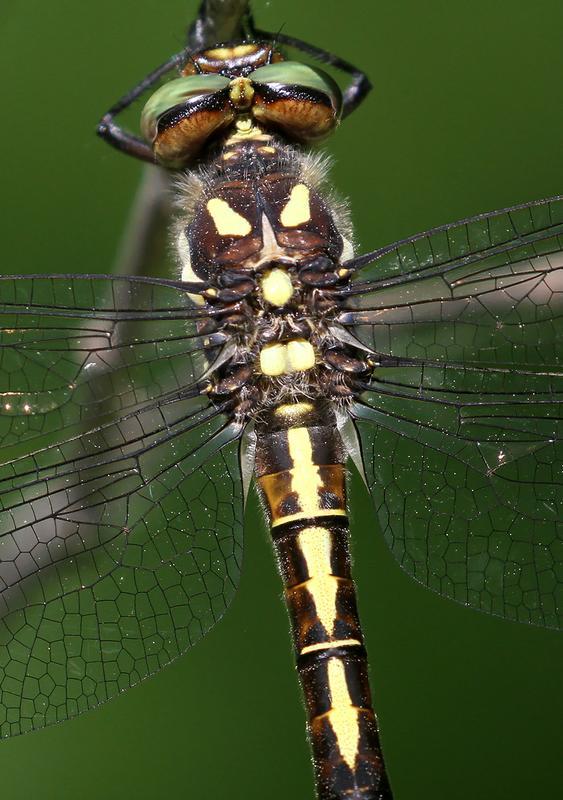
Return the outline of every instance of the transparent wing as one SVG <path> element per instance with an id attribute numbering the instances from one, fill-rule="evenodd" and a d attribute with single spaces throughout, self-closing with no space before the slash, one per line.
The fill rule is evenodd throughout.
<path id="1" fill-rule="evenodd" d="M 347 310 L 342 314 L 341 322 L 354 326 L 356 336 L 376 352 L 391 356 L 427 359 L 438 363 L 449 362 L 480 365 L 533 365 L 534 369 L 557 362 L 560 352 L 555 351 L 561 312 L 561 294 L 563 287 L 563 199 L 556 198 L 478 217 L 442 227 L 355 260 L 352 267 L 373 256 L 373 260 L 357 270 L 352 290 L 342 296 Z"/>
<path id="2" fill-rule="evenodd" d="M 468 605 L 516 620 L 554 627 L 561 626 L 563 531 L 563 342 L 563 202 L 559 198 L 486 215 L 432 231 L 382 251 L 380 259 L 360 271 L 340 321 L 374 352 L 377 365 L 353 412 L 362 445 L 365 473 L 389 544 L 403 567 L 414 577 L 441 594 Z"/>
<path id="3" fill-rule="evenodd" d="M 0 342 L 4 363 L 17 365 L 17 381 L 29 380 L 30 401 L 37 401 L 36 377 L 46 381 L 41 391 L 54 392 L 54 408 L 30 404 L 25 431 L 41 430 L 35 438 L 19 440 L 11 425 L 0 468 L 0 735 L 13 735 L 56 722 L 96 706 L 161 668 L 200 639 L 223 614 L 237 586 L 241 558 L 242 498 L 238 450 L 239 430 L 224 409 L 212 407 L 193 382 L 206 370 L 205 362 L 217 349 L 204 347 L 180 316 L 176 337 L 166 337 L 171 309 L 146 296 L 147 308 L 132 303 L 129 289 L 126 309 L 112 300 L 110 322 L 119 326 L 129 314 L 122 341 L 114 330 L 98 333 L 102 314 L 81 317 L 83 304 L 35 302 L 31 283 L 21 289 L 29 301 L 11 322 L 21 325 L 3 330 Z M 75 279 L 73 303 L 91 279 Z M 181 309 L 180 292 L 172 287 L 172 307 Z M 52 338 L 52 310 L 63 310 Z M 78 318 L 80 323 L 60 327 L 60 320 Z M 61 392 L 71 372 L 73 378 L 66 393 Z M 118 402 L 112 405 L 110 391 L 117 390 Z M 35 338 L 35 348 L 21 347 Z M 5 412 L 13 424 L 12 409 Z"/>
<path id="4" fill-rule="evenodd" d="M 200 310 L 195 309 L 187 293 L 189 286 L 172 282 L 97 276 L 58 276 L 50 278 L 0 278 L 0 445 L 12 444 L 81 422 L 88 414 L 92 419 L 109 410 L 126 409 L 150 397 L 176 391 L 198 381 L 217 355 L 223 340 L 218 334 L 209 333 L 212 322 L 207 322 L 205 335 Z"/>

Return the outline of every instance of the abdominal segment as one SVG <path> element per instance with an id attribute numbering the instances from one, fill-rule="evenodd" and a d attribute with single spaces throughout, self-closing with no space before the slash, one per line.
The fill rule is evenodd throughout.
<path id="1" fill-rule="evenodd" d="M 301 402 L 277 407 L 262 425 L 257 426 L 256 476 L 271 522 L 271 531 L 291 623 L 298 672 L 306 704 L 310 739 L 321 800 L 342 800 L 346 798 L 382 800 L 391 797 L 380 748 L 377 724 L 372 707 L 365 648 L 357 610 L 355 588 L 350 569 L 349 531 L 346 507 L 344 452 L 330 406 Z"/>

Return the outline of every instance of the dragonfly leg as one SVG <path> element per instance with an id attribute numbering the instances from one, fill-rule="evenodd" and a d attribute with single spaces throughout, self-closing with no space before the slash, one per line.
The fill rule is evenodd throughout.
<path id="1" fill-rule="evenodd" d="M 343 106 L 342 117 L 344 118 L 357 108 L 372 89 L 372 85 L 367 75 L 349 62 L 323 49 L 317 47 L 297 38 L 280 33 L 273 33 L 260 30 L 256 30 L 257 36 L 285 44 L 309 55 L 322 63 L 329 65 L 351 76 L 352 80 L 343 93 Z"/>
<path id="2" fill-rule="evenodd" d="M 189 51 L 186 49 L 174 55 L 154 70 L 132 89 L 124 95 L 104 114 L 97 127 L 97 134 L 115 148 L 127 154 L 144 161 L 155 163 L 152 147 L 141 139 L 125 130 L 114 121 L 117 115 L 130 106 L 146 91 L 152 87 L 158 80 L 183 62 Z"/>
<path id="3" fill-rule="evenodd" d="M 127 131 L 115 122 L 117 115 L 127 108 L 162 77 L 184 62 L 192 51 L 202 49 L 225 39 L 238 36 L 245 37 L 254 35 L 254 28 L 248 0 L 203 0 L 196 19 L 188 29 L 187 48 L 172 56 L 142 80 L 131 90 L 122 97 L 104 114 L 97 127 L 98 135 L 118 150 L 146 162 L 155 163 L 152 147 L 143 140 Z"/>

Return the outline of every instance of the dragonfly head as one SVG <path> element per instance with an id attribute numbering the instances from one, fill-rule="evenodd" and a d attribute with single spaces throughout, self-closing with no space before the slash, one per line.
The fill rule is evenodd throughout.
<path id="1" fill-rule="evenodd" d="M 193 160 L 206 145 L 221 135 L 228 136 L 229 129 L 234 130 L 242 114 L 254 128 L 279 132 L 287 139 L 304 143 L 314 142 L 329 134 L 339 122 L 342 100 L 340 89 L 333 79 L 321 69 L 298 62 L 286 61 L 271 43 L 257 42 L 220 46 L 191 55 L 177 78 L 161 86 L 148 100 L 141 115 L 141 129 L 144 137 L 152 145 L 156 158 L 164 166 L 178 169 Z"/>

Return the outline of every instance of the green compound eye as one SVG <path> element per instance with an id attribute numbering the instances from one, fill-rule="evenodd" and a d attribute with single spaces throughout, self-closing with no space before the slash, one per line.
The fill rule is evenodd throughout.
<path id="1" fill-rule="evenodd" d="M 215 74 L 207 74 L 182 77 L 173 80 L 163 85 L 149 98 L 142 111 L 140 125 L 142 134 L 148 142 L 153 143 L 157 135 L 159 119 L 168 111 L 189 101 L 224 90 L 229 86 L 230 82 L 228 78 Z"/>
<path id="2" fill-rule="evenodd" d="M 342 107 L 342 97 L 339 87 L 331 77 L 321 70 L 298 62 L 279 62 L 260 67 L 249 75 L 255 92 L 252 113 L 257 122 L 265 128 L 279 130 L 286 136 L 304 143 L 317 141 L 323 138 L 333 130 L 338 123 Z"/>
<path id="3" fill-rule="evenodd" d="M 267 65 L 259 68 L 250 74 L 250 78 L 254 84 L 262 84 L 272 88 L 279 87 L 308 89 L 322 94 L 329 98 L 336 115 L 340 115 L 342 103 L 342 94 L 336 82 L 325 71 L 297 62 L 285 61 Z"/>

